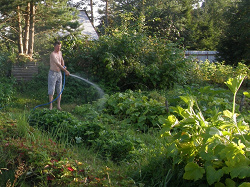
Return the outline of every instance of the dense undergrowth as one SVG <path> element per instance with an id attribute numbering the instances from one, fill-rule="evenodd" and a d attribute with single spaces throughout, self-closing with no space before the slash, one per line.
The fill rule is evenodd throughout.
<path id="1" fill-rule="evenodd" d="M 1 186 L 38 186 L 134 186 L 208 186 L 212 185 L 221 186 L 240 186 L 249 185 L 249 141 L 250 137 L 249 130 L 249 93 L 244 91 L 245 103 L 239 112 L 243 91 L 239 91 L 244 76 L 227 80 L 228 89 L 209 85 L 201 87 L 197 85 L 177 87 L 168 91 L 129 91 L 106 95 L 101 99 L 91 103 L 78 105 L 70 111 L 59 111 L 40 108 L 15 115 L 11 112 L 11 108 L 6 107 L 1 112 L 1 131 L 0 168 L 1 172 L 0 176 Z"/>

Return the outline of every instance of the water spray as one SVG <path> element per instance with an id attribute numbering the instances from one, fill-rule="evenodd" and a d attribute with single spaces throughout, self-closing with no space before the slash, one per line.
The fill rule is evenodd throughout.
<path id="1" fill-rule="evenodd" d="M 73 74 L 68 75 L 71 76 L 72 76 L 72 77 L 80 79 L 91 85 L 95 87 L 99 94 L 100 98 L 103 97 L 104 93 L 102 89 L 95 84 L 89 81 L 88 80 Z"/>

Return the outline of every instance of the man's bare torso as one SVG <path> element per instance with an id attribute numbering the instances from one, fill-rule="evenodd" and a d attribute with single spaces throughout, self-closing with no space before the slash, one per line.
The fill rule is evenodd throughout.
<path id="1" fill-rule="evenodd" d="M 63 65 L 62 63 L 63 59 L 62 60 L 62 55 L 61 51 L 55 52 L 53 51 L 50 56 L 50 70 L 58 72 L 60 72 L 60 67 L 57 65 L 60 65 L 58 64 Z"/>

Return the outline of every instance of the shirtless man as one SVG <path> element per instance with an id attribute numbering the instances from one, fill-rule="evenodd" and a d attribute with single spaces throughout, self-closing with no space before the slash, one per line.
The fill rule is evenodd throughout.
<path id="1" fill-rule="evenodd" d="M 61 43 L 62 42 L 58 41 L 54 43 L 54 51 L 51 53 L 50 58 L 50 68 L 48 76 L 48 92 L 50 105 L 49 108 L 51 111 L 53 107 L 52 103 L 55 90 L 56 88 L 57 96 L 60 94 L 62 87 L 62 75 L 61 70 L 64 71 L 67 76 L 71 73 L 70 72 L 66 70 L 66 69 L 62 55 L 61 48 Z M 60 110 L 61 110 L 60 104 L 61 100 L 61 95 L 60 95 L 57 100 L 57 109 Z"/>

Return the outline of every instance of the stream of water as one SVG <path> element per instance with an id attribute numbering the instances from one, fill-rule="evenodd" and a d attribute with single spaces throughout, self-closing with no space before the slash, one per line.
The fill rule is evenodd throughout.
<path id="1" fill-rule="evenodd" d="M 76 75 L 72 74 L 69 75 L 78 79 L 82 80 L 91 85 L 97 90 L 100 97 L 101 99 L 103 97 L 104 93 L 102 89 L 100 87 L 93 83 L 89 81 L 88 80 Z"/>

